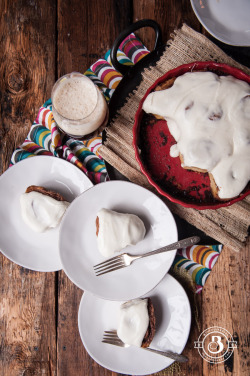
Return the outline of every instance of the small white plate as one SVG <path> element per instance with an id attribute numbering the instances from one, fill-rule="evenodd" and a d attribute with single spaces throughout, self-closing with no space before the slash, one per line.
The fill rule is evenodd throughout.
<path id="1" fill-rule="evenodd" d="M 145 238 L 136 245 L 127 247 L 121 252 L 129 252 L 133 254 L 138 254 L 153 250 L 177 241 L 177 228 L 172 214 L 162 200 L 148 190 L 130 182 L 122 181 L 109 181 L 95 186 L 78 197 L 68 209 L 62 221 L 59 238 L 60 254 L 63 268 L 69 278 L 80 288 L 90 292 L 102 298 L 112 300 L 128 300 L 141 296 L 156 286 L 168 271 L 175 257 L 176 250 L 145 258 L 134 262 L 131 266 L 97 277 L 94 272 L 93 266 L 105 260 L 98 250 L 95 224 L 97 213 L 102 207 L 124 213 L 131 213 L 139 216 L 144 222 L 146 229 Z"/>
<path id="2" fill-rule="evenodd" d="M 0 178 L 0 248 L 2 253 L 9 259 L 19 265 L 35 271 L 50 272 L 62 269 L 59 253 L 58 239 L 59 237 L 59 225 L 56 229 L 51 229 L 43 233 L 37 233 L 31 230 L 23 221 L 21 215 L 20 200 L 20 195 L 25 192 L 26 188 L 31 185 L 37 185 L 54 190 L 62 194 L 67 201 L 71 202 L 80 194 L 85 190 L 93 186 L 91 182 L 81 170 L 69 162 L 52 156 L 34 156 L 19 162 L 4 172 Z"/>
<path id="3" fill-rule="evenodd" d="M 229 45 L 238 46 L 250 46 L 250 0 L 208 0 L 191 0 L 191 4 L 197 17 L 206 30 L 217 39 Z"/>
<path id="4" fill-rule="evenodd" d="M 143 349 L 135 347 L 122 348 L 107 344 L 102 343 L 103 334 L 105 330 L 117 329 L 118 317 L 118 310 L 123 301 L 108 301 L 95 297 L 92 293 L 85 292 L 80 303 L 78 315 L 78 326 L 82 342 L 90 356 L 98 363 L 105 368 L 118 373 L 137 375 L 144 375 L 158 372 L 172 364 L 174 360 L 155 354 L 151 353 Z M 156 321 L 156 333 L 150 347 L 161 350 L 171 350 L 178 353 L 182 353 L 189 336 L 191 321 L 191 312 L 188 298 L 182 286 L 171 276 L 168 273 L 161 282 L 149 293 L 145 296 L 151 298 L 155 309 Z"/>

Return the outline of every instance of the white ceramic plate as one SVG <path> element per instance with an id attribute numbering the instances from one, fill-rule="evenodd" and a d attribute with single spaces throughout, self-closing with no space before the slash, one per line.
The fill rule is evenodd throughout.
<path id="1" fill-rule="evenodd" d="M 248 0 L 191 0 L 191 4 L 197 17 L 206 30 L 217 39 L 227 44 L 235 46 L 250 46 L 250 1 Z"/>
<path id="2" fill-rule="evenodd" d="M 59 232 L 59 227 L 47 231 L 43 233 L 37 233 L 33 231 L 22 221 L 19 198 L 29 185 L 37 185 L 54 190 L 62 194 L 67 201 L 71 202 L 81 193 L 93 185 L 81 170 L 69 162 L 52 156 L 35 156 L 21 161 L 4 172 L 0 178 L 0 248 L 3 254 L 12 261 L 19 265 L 35 271 L 40 271 L 47 272 L 60 270 L 62 267 L 59 255 L 59 248 L 58 244 Z"/>
<path id="3" fill-rule="evenodd" d="M 167 367 L 174 362 L 173 360 L 151 353 L 140 348 L 134 347 L 122 348 L 107 344 L 101 342 L 105 330 L 117 329 L 118 317 L 118 310 L 123 301 L 108 301 L 95 297 L 92 293 L 85 292 L 80 303 L 78 317 L 78 326 L 82 342 L 91 357 L 98 363 L 104 367 L 114 372 L 125 374 L 140 375 L 144 375 L 158 372 Z M 182 286 L 171 276 L 168 273 L 164 278 L 146 297 L 151 297 L 155 309 L 156 319 L 156 333 L 150 347 L 161 350 L 171 350 L 178 353 L 182 352 L 186 344 L 189 335 L 191 322 L 191 312 L 188 298 Z"/>
<path id="4" fill-rule="evenodd" d="M 128 267 L 96 277 L 93 266 L 105 260 L 98 250 L 96 236 L 96 229 L 95 222 L 97 213 L 102 207 L 124 213 L 131 213 L 139 216 L 144 222 L 146 229 L 145 238 L 135 246 L 128 246 L 123 251 L 135 254 L 153 250 L 177 241 L 177 229 L 173 216 L 162 200 L 148 190 L 130 182 L 122 181 L 109 181 L 95 186 L 78 197 L 68 209 L 62 221 L 59 239 L 60 254 L 63 268 L 67 275 L 79 288 L 91 292 L 100 297 L 111 300 L 128 300 L 141 296 L 156 286 L 168 271 L 175 257 L 176 250 L 138 260 Z"/>

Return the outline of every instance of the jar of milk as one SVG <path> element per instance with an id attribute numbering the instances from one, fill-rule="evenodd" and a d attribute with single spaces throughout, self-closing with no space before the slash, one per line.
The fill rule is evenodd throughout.
<path id="1" fill-rule="evenodd" d="M 101 131 L 107 123 L 108 117 L 108 108 L 107 103 L 102 93 L 97 87 L 89 78 L 82 74 L 77 72 L 73 72 L 65 75 L 58 79 L 53 88 L 51 97 L 52 101 L 52 110 L 54 119 L 61 130 L 68 135 L 74 138 L 86 138 L 86 136 L 91 135 L 97 130 Z"/>

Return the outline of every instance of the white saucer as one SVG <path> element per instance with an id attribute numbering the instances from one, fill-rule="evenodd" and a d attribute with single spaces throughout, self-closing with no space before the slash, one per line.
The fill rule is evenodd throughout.
<path id="1" fill-rule="evenodd" d="M 61 159 L 51 156 L 34 156 L 19 162 L 4 172 L 0 178 L 0 248 L 2 253 L 9 259 L 19 265 L 35 271 L 50 272 L 62 269 L 59 253 L 58 241 L 59 233 L 59 227 L 50 230 L 43 233 L 37 233 L 33 231 L 24 223 L 22 219 L 19 199 L 21 194 L 25 192 L 26 188 L 31 185 L 39 185 L 57 191 L 63 195 L 67 201 L 71 202 L 81 193 L 93 185 L 83 172 L 71 163 Z"/>
<path id="2" fill-rule="evenodd" d="M 141 296 L 156 286 L 168 271 L 175 257 L 176 250 L 145 258 L 134 262 L 131 266 L 97 277 L 94 272 L 93 266 L 105 260 L 99 251 L 97 245 L 95 220 L 97 213 L 102 207 L 124 213 L 131 213 L 139 216 L 144 222 L 146 229 L 145 238 L 135 246 L 128 246 L 122 252 L 128 251 L 133 254 L 147 252 L 177 241 L 177 228 L 172 214 L 162 200 L 148 190 L 130 182 L 122 181 L 109 181 L 95 186 L 82 194 L 72 203 L 62 221 L 59 238 L 60 255 L 64 271 L 74 284 L 80 288 L 90 292 L 102 298 L 112 300 L 128 300 Z"/>
<path id="3" fill-rule="evenodd" d="M 191 0 L 191 4 L 197 17 L 206 30 L 217 39 L 229 45 L 238 46 L 250 46 L 250 0 L 219 0 Z"/>
<path id="4" fill-rule="evenodd" d="M 135 347 L 122 348 L 107 344 L 102 343 L 103 334 L 105 330 L 116 329 L 118 320 L 118 309 L 123 302 L 105 300 L 95 297 L 92 293 L 85 292 L 80 303 L 78 317 L 78 326 L 82 342 L 90 356 L 98 363 L 105 368 L 117 373 L 137 375 L 144 375 L 158 372 L 172 364 L 174 360 L 151 353 L 143 349 Z M 161 282 L 149 293 L 146 296 L 151 298 L 155 308 L 156 320 L 156 333 L 150 347 L 161 350 L 171 350 L 178 353 L 182 352 L 187 342 L 190 330 L 191 320 L 191 312 L 188 298 L 182 286 L 171 276 L 168 273 Z"/>

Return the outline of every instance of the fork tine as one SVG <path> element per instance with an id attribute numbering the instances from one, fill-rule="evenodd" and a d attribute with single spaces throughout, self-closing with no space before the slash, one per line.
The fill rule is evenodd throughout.
<path id="1" fill-rule="evenodd" d="M 109 331 L 104 331 L 103 339 L 102 342 L 122 347 L 125 347 L 124 343 L 121 340 L 118 336 L 116 330 L 113 330 Z"/>
<path id="2" fill-rule="evenodd" d="M 120 338 L 117 337 L 103 336 L 103 340 L 106 341 L 121 342 Z"/>
<path id="3" fill-rule="evenodd" d="M 119 339 L 119 337 L 115 334 L 104 334 L 104 337 L 102 338 L 109 339 Z"/>
<path id="4" fill-rule="evenodd" d="M 98 267 L 95 267 L 94 265 L 94 269 L 97 273 L 97 271 L 107 268 L 108 267 L 116 266 L 115 265 L 123 262 L 123 259 L 122 258 L 118 258 L 118 259 L 111 261 L 108 262 L 103 265 L 102 265 Z"/>
<path id="5" fill-rule="evenodd" d="M 114 343 L 110 340 L 102 340 L 103 343 L 109 344 L 121 347 L 124 347 L 124 344 L 121 342 Z"/>
<path id="6" fill-rule="evenodd" d="M 113 268 L 124 265 L 126 264 L 122 261 L 124 260 L 119 260 L 121 261 L 118 261 L 109 265 L 103 267 L 98 269 L 99 270 L 94 270 L 96 274 L 97 274 L 103 271 L 110 270 L 112 268 Z"/>
<path id="7" fill-rule="evenodd" d="M 106 269 L 98 272 L 97 270 L 96 275 L 97 276 L 99 276 L 113 271 L 126 267 L 126 265 L 124 264 L 119 264 L 121 265 L 112 268 L 108 268 L 106 271 Z"/>
<path id="8" fill-rule="evenodd" d="M 93 268 L 97 268 L 107 265 L 111 262 L 113 262 L 117 260 L 122 258 L 123 255 L 121 254 L 122 255 L 118 255 L 108 259 L 108 260 L 102 262 L 93 266 Z"/>
<path id="9" fill-rule="evenodd" d="M 115 330 L 110 330 L 108 331 L 104 331 L 104 334 L 112 334 L 117 336 L 117 331 Z"/>
<path id="10" fill-rule="evenodd" d="M 119 338 L 113 337 L 111 337 L 107 336 L 109 337 L 104 336 L 103 339 L 103 340 L 107 341 L 111 341 L 115 343 L 116 342 L 121 343 L 122 342 Z"/>

